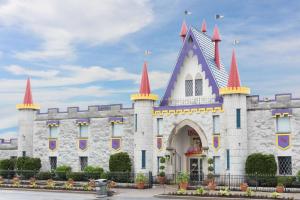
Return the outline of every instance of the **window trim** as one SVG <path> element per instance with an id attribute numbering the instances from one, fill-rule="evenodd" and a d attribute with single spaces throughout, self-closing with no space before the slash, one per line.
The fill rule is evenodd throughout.
<path id="1" fill-rule="evenodd" d="M 288 175 L 292 175 L 293 173 L 292 157 L 293 156 L 277 156 L 278 168 L 278 174 L 280 175 L 284 175 L 284 176 Z M 280 158 L 290 158 L 290 173 L 281 173 L 279 172 L 283 170 L 280 169 L 280 165 L 281 166 L 279 162 Z"/>
<path id="2" fill-rule="evenodd" d="M 195 96 L 200 97 L 198 96 L 203 96 L 203 79 L 201 78 L 197 78 L 193 81 L 195 82 L 194 84 L 194 88 L 195 92 L 194 90 Z M 197 94 L 196 86 L 196 82 L 198 80 L 201 80 L 201 90 L 200 94 Z"/>
<path id="3" fill-rule="evenodd" d="M 78 126 L 79 132 L 79 136 L 77 137 L 82 138 L 84 139 L 89 138 L 89 125 L 83 125 L 79 124 Z M 82 136 L 81 131 L 81 127 L 83 126 L 87 127 L 87 136 L 85 137 Z"/>
<path id="4" fill-rule="evenodd" d="M 87 165 L 88 167 L 88 156 L 79 156 L 79 160 L 80 168 L 81 171 L 84 171 L 84 169 Z M 86 158 L 86 163 L 85 167 L 82 167 L 82 159 L 85 158 Z"/>
<path id="5" fill-rule="evenodd" d="M 291 121 L 290 116 L 286 115 L 282 116 L 284 117 L 276 116 L 275 119 L 275 129 L 276 133 L 282 134 L 285 133 L 291 133 Z M 289 130 L 287 131 L 279 131 L 278 128 L 278 119 L 283 118 L 285 118 L 286 116 L 287 118 L 289 122 L 288 121 Z"/>

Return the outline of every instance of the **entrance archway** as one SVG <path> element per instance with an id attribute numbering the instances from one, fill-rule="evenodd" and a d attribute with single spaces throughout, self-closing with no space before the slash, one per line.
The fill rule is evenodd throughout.
<path id="1" fill-rule="evenodd" d="M 208 148 L 208 142 L 205 134 L 200 126 L 196 123 L 190 120 L 184 120 L 179 123 L 174 125 L 174 127 L 168 139 L 168 146 L 167 150 L 168 150 L 172 159 L 171 165 L 172 173 L 176 174 L 184 171 L 190 173 L 191 181 L 195 181 L 197 182 L 202 180 L 204 172 L 206 168 L 206 164 L 205 164 L 204 160 L 206 160 L 206 156 Z"/>

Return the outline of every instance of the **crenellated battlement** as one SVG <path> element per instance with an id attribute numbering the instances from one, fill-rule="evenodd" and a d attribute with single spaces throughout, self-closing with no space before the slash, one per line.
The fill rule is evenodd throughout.
<path id="1" fill-rule="evenodd" d="M 82 110 L 81 111 L 79 107 L 67 107 L 66 111 L 60 111 L 59 108 L 49 108 L 47 112 L 38 112 L 36 118 L 36 120 L 56 119 L 60 119 L 81 118 L 101 117 L 105 117 L 111 115 L 125 114 L 126 115 L 133 113 L 133 104 L 132 107 L 125 108 L 124 109 L 123 104 L 111 104 L 109 105 L 98 105 L 88 106 L 88 109 Z"/>
<path id="2" fill-rule="evenodd" d="M 266 110 L 270 109 L 287 108 L 300 108 L 300 98 L 293 98 L 291 93 L 288 93 L 284 94 L 275 94 L 275 98 L 274 99 L 266 98 L 261 99 L 259 95 L 257 95 L 247 96 L 247 109 L 250 110 Z"/>
<path id="3" fill-rule="evenodd" d="M 18 147 L 18 139 L 16 138 L 12 138 L 8 140 L 4 139 L 0 139 L 0 150 L 16 150 Z"/>

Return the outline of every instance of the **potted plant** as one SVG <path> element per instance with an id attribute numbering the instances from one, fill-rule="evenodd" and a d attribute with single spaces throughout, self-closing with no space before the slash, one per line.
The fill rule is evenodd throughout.
<path id="1" fill-rule="evenodd" d="M 147 180 L 146 176 L 142 173 L 138 173 L 135 179 L 136 185 L 137 188 L 140 189 L 144 189 L 146 180 Z"/>
<path id="2" fill-rule="evenodd" d="M 244 192 L 246 192 L 248 188 L 248 184 L 246 183 L 241 183 L 240 186 L 240 190 Z"/>
<path id="3" fill-rule="evenodd" d="M 285 188 L 284 189 L 284 185 L 282 183 L 278 183 L 276 187 L 276 192 L 279 193 L 283 193 Z"/>
<path id="4" fill-rule="evenodd" d="M 214 178 L 214 166 L 213 168 L 214 160 L 212 158 L 208 158 L 208 176 L 207 174 L 208 182 L 208 189 L 211 190 L 215 190 L 216 188 L 216 184 Z"/>
<path id="5" fill-rule="evenodd" d="M 159 170 L 160 171 L 158 175 L 158 180 L 160 184 L 164 184 L 165 182 L 165 174 L 164 169 L 165 171 L 165 165 L 164 167 L 166 160 L 164 157 L 161 157 L 160 160 L 161 167 L 160 165 Z"/>
<path id="6" fill-rule="evenodd" d="M 189 177 L 188 173 L 184 172 L 180 172 L 177 176 L 176 180 L 179 185 L 179 188 L 185 190 L 187 189 L 188 185 Z"/>

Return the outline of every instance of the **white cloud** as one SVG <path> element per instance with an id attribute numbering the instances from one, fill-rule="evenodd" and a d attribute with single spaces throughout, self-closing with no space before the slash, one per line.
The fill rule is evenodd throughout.
<path id="1" fill-rule="evenodd" d="M 56 76 L 58 73 L 58 71 L 56 70 L 45 70 L 47 71 L 39 70 L 31 70 L 25 69 L 25 68 L 18 65 L 10 65 L 5 67 L 5 69 L 9 72 L 15 75 L 24 75 L 43 78 L 48 78 Z"/>
<path id="2" fill-rule="evenodd" d="M 149 0 L 129 0 L 125 1 L 97 0 L 63 0 L 36 0 L 20 1 L 8 0 L 0 6 L 0 24 L 7 26 L 16 26 L 29 33 L 33 33 L 37 37 L 41 38 L 44 42 L 39 49 L 22 52 L 17 52 L 16 56 L 21 59 L 36 59 L 59 58 L 65 58 L 74 56 L 75 49 L 74 45 L 84 42 L 92 45 L 96 45 L 109 42 L 114 42 L 128 34 L 138 31 L 153 21 L 153 12 Z"/>

